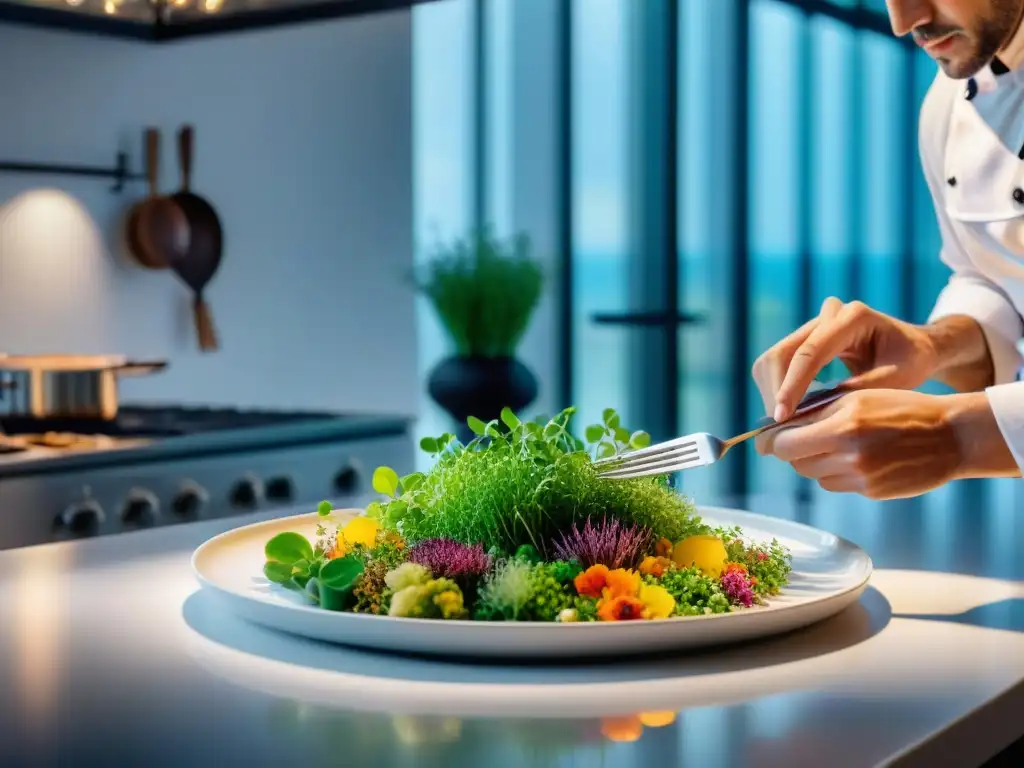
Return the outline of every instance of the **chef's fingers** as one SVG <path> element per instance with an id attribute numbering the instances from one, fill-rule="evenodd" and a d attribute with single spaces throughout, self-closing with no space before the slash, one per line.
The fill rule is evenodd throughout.
<path id="1" fill-rule="evenodd" d="M 847 442 L 841 437 L 836 419 L 827 416 L 827 409 L 822 409 L 819 420 L 808 421 L 796 426 L 787 426 L 771 431 L 775 433 L 770 445 L 770 452 L 779 459 L 791 463 L 814 456 L 838 454 L 844 453 L 848 447 Z"/>
<path id="2" fill-rule="evenodd" d="M 804 342 L 817 326 L 821 319 L 820 313 L 778 342 L 759 356 L 752 368 L 752 375 L 763 401 L 766 415 L 774 411 L 776 403 L 776 395 L 795 352 Z"/>
<path id="3" fill-rule="evenodd" d="M 754 443 L 756 451 L 761 455 L 777 455 L 775 451 L 775 444 L 778 436 L 788 431 L 800 428 L 814 423 L 832 415 L 839 405 L 838 401 L 811 411 L 796 418 L 792 418 L 784 424 L 767 430 L 756 437 Z"/>
<path id="4" fill-rule="evenodd" d="M 856 456 L 844 453 L 824 454 L 814 455 L 792 461 L 791 465 L 797 473 L 807 478 L 816 480 L 827 477 L 852 475 L 856 474 Z"/>
<path id="5" fill-rule="evenodd" d="M 839 474 L 818 478 L 817 483 L 824 490 L 836 493 L 863 493 L 864 487 L 864 483 L 861 477 L 855 474 Z"/>
<path id="6" fill-rule="evenodd" d="M 795 352 L 776 395 L 775 419 L 780 421 L 789 417 L 815 378 L 825 366 L 846 349 L 860 331 L 860 325 L 865 317 L 862 304 L 855 302 L 846 305 L 839 304 L 838 310 L 835 304 L 823 308 L 821 320 L 814 330 Z M 824 317 L 826 311 L 835 313 L 830 317 Z"/>

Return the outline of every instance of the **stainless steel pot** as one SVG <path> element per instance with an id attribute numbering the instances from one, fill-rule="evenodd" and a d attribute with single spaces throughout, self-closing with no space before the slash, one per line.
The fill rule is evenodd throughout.
<path id="1" fill-rule="evenodd" d="M 0 413 L 10 416 L 25 416 L 42 419 L 65 418 L 88 418 L 110 420 L 116 418 L 119 408 L 118 379 L 126 375 L 145 375 L 166 369 L 167 361 L 131 361 L 119 356 L 42 355 L 38 356 L 0 355 Z"/>

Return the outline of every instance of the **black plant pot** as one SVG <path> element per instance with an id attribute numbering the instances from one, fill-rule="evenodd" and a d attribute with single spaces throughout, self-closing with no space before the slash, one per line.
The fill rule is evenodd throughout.
<path id="1" fill-rule="evenodd" d="M 471 415 L 485 422 L 499 418 L 501 410 L 506 406 L 516 413 L 532 402 L 538 394 L 538 384 L 535 376 L 525 365 L 512 357 L 451 356 L 442 360 L 433 370 L 428 380 L 428 392 L 435 402 L 451 415 L 456 422 L 456 435 L 464 444 L 474 437 L 466 423 Z"/>

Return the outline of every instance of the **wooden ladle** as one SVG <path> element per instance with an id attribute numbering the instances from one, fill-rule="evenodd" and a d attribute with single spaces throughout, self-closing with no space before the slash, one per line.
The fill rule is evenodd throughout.
<path id="1" fill-rule="evenodd" d="M 127 222 L 127 244 L 132 255 L 139 264 L 150 269 L 163 269 L 168 267 L 172 260 L 187 252 L 190 246 L 191 232 L 185 211 L 170 197 L 161 195 L 159 191 L 159 155 L 160 135 L 158 129 L 150 127 L 145 130 L 145 154 L 146 172 L 149 190 L 147 197 L 135 204 L 130 211 Z"/>

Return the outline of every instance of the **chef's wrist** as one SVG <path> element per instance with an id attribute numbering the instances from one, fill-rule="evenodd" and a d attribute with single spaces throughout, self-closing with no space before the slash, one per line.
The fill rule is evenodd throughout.
<path id="1" fill-rule="evenodd" d="M 928 373 L 929 377 L 942 382 L 961 392 L 977 392 L 992 384 L 994 378 L 993 363 L 983 329 L 975 319 L 966 315 L 949 315 L 922 326 L 931 352 L 932 370 Z"/>
<path id="2" fill-rule="evenodd" d="M 958 454 L 957 469 L 955 479 L 1010 477 L 1021 477 L 1020 469 L 1003 435 L 988 398 L 984 392 L 973 392 L 943 396 L 945 422 Z"/>

